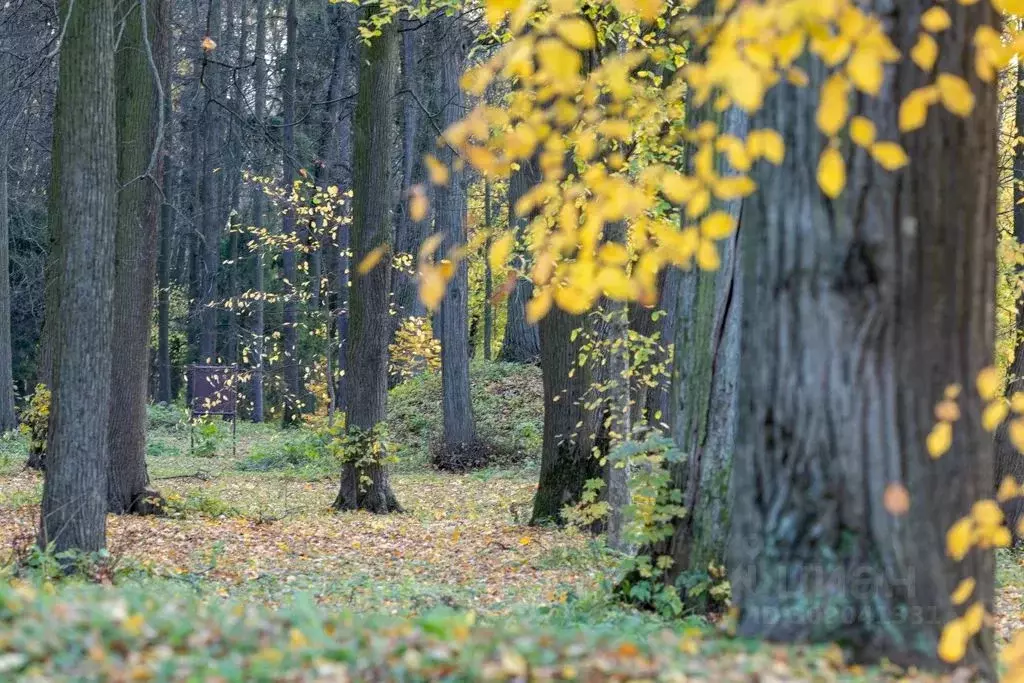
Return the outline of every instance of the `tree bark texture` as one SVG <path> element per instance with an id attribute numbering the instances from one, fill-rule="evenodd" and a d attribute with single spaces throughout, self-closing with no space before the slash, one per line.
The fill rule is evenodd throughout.
<path id="1" fill-rule="evenodd" d="M 253 343 L 252 373 L 250 383 L 252 410 L 250 418 L 253 423 L 261 423 L 264 418 L 265 312 L 264 258 L 263 246 L 257 244 L 253 258 L 255 300 L 250 324 Z M 254 169 L 257 174 L 263 174 L 263 156 L 265 152 L 262 139 L 264 122 L 266 94 L 266 0 L 256 0 L 256 17 L 254 63 L 254 118 L 260 129 L 255 156 Z M 265 196 L 262 188 L 254 183 L 251 197 L 253 226 L 262 227 L 265 216 Z"/>
<path id="2" fill-rule="evenodd" d="M 815 125 L 818 88 L 828 74 L 818 61 L 805 60 L 810 87 L 775 86 L 750 127 L 778 129 L 788 144 L 783 166 L 757 165 L 753 174 L 759 190 L 743 204 L 741 223 L 744 295 L 737 448 L 733 468 L 735 496 L 729 570 L 740 635 L 787 641 L 840 641 L 860 657 L 938 668 L 936 644 L 943 625 L 959 613 L 948 597 L 964 576 L 977 580 L 975 598 L 992 610 L 993 554 L 974 550 L 960 563 L 946 555 L 945 532 L 978 500 L 993 495 L 992 439 L 980 425 L 981 402 L 972 389 L 963 392 L 951 450 L 935 461 L 925 452 L 925 439 L 935 422 L 934 407 L 952 382 L 971 388 L 979 371 L 993 363 L 996 172 L 996 91 L 975 77 L 972 41 L 978 26 L 996 24 L 992 6 L 981 4 L 949 7 L 953 26 L 942 34 L 938 70 L 966 76 L 978 100 L 966 119 L 935 107 L 923 129 L 899 136 L 896 112 L 907 93 L 932 81 L 907 59 L 890 69 L 878 98 L 855 97 L 851 109 L 877 123 L 880 139 L 899 139 L 911 159 L 908 167 L 892 174 L 878 167 L 862 149 L 843 146 L 848 169 L 846 190 L 831 201 L 818 188 L 814 171 L 826 141 Z M 868 2 L 865 10 L 884 17 L 895 46 L 906 55 L 916 42 L 921 16 L 933 3 L 916 0 L 902 3 Z M 969 642 L 965 661 L 993 678 L 990 628 Z M 882 505 L 886 489 L 894 482 L 907 487 L 912 505 L 904 516 L 890 515 Z"/>
<path id="3" fill-rule="evenodd" d="M 0 433 L 5 433 L 17 427 L 17 421 L 14 408 L 14 387 L 12 371 L 13 358 L 11 336 L 11 302 L 9 240 L 8 178 L 10 138 L 5 132 L 4 139 L 0 141 Z"/>
<path id="4" fill-rule="evenodd" d="M 386 463 L 368 450 L 373 429 L 384 421 L 387 398 L 388 348 L 391 325 L 389 317 L 389 297 L 391 281 L 391 260 L 385 256 L 365 274 L 353 276 L 350 291 L 350 311 L 347 344 L 347 431 L 356 438 L 364 440 L 365 452 L 349 454 L 361 462 L 344 464 L 340 490 L 334 505 L 340 510 L 364 509 L 379 513 L 401 510 L 391 489 Z M 353 262 L 358 264 L 378 246 L 391 244 L 393 237 L 392 212 L 394 204 L 389 155 L 394 125 L 394 100 L 398 71 L 398 32 L 393 22 L 382 28 L 382 33 L 361 50 L 355 123 L 353 177 L 354 201 L 350 236 Z"/>
<path id="5" fill-rule="evenodd" d="M 162 154 L 155 147 L 159 142 L 159 108 L 163 105 L 149 59 L 151 54 L 159 74 L 168 55 L 166 44 L 170 18 L 166 0 L 148 0 L 130 12 L 126 19 L 116 57 L 118 181 L 117 230 L 115 245 L 114 307 L 113 324 L 116 362 L 112 364 L 109 429 L 108 507 L 115 514 L 149 511 L 147 487 L 149 480 L 145 461 L 150 337 L 156 258 L 156 240 L 160 215 L 161 195 L 156 184 L 161 176 Z M 143 22 L 143 8 L 147 13 Z"/>
<path id="6" fill-rule="evenodd" d="M 298 322 L 298 276 L 297 257 L 294 246 L 286 246 L 283 253 L 282 264 L 283 285 L 285 290 L 283 318 L 283 369 L 285 390 L 282 417 L 283 423 L 287 426 L 297 424 L 301 413 L 302 393 L 298 339 L 299 335 Z M 285 193 L 290 193 L 296 177 L 295 116 L 296 81 L 297 77 L 297 23 L 296 0 L 288 0 L 286 16 L 286 49 L 282 98 L 284 110 L 283 133 L 283 160 Z M 282 230 L 285 237 L 297 239 L 295 212 L 289 208 L 283 213 Z"/>
<path id="7" fill-rule="evenodd" d="M 460 459 L 459 454 L 476 447 L 477 437 L 470 393 L 468 307 L 469 290 L 467 261 L 461 259 L 447 287 L 440 308 L 440 333 L 442 370 L 443 448 L 442 461 L 449 458 Z M 435 90 L 434 112 L 437 116 L 437 128 L 444 130 L 464 117 L 465 103 L 459 80 L 463 72 L 466 53 L 466 40 L 460 17 L 441 14 L 433 20 L 434 44 L 438 51 L 437 70 L 438 86 Z M 435 230 L 443 235 L 442 254 L 466 244 L 467 199 L 465 170 L 455 167 L 455 152 L 449 145 L 441 143 L 437 152 L 438 161 L 450 169 L 449 182 L 434 189 Z"/>
<path id="8" fill-rule="evenodd" d="M 527 321 L 525 308 L 526 304 L 532 296 L 533 288 L 532 282 L 526 277 L 518 277 L 507 299 L 507 315 L 500 357 L 503 361 L 527 364 L 535 364 L 541 355 L 538 325 Z M 520 167 L 512 172 L 509 182 L 509 224 L 515 227 L 517 234 L 517 241 L 521 242 L 529 222 L 528 218 L 515 216 L 515 205 L 523 195 L 539 182 L 540 176 L 532 160 L 520 161 Z"/>
<path id="9" fill-rule="evenodd" d="M 112 304 L 116 215 L 117 167 L 114 84 L 114 20 L 111 0 L 76 0 L 74 10 L 68 15 L 70 3 L 61 3 L 61 15 L 68 18 L 61 48 L 57 115 L 54 122 L 55 167 L 60 169 L 51 208 L 60 213 L 56 223 L 64 227 L 64 251 L 53 372 L 53 394 L 43 497 L 40 542 L 45 546 L 52 543 L 57 552 L 72 549 L 90 552 L 104 548 L 107 505 L 107 437 L 111 372 Z"/>

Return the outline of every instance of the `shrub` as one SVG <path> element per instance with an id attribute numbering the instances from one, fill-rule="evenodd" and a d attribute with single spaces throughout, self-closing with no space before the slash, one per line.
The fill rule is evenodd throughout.
<path id="1" fill-rule="evenodd" d="M 29 466 L 39 469 L 43 468 L 48 435 L 48 425 L 51 403 L 51 393 L 45 385 L 39 384 L 30 398 L 27 408 L 22 412 L 20 431 L 29 437 Z"/>
<path id="2" fill-rule="evenodd" d="M 286 471 L 308 478 L 318 478 L 337 475 L 341 463 L 340 458 L 330 447 L 330 433 L 326 430 L 300 430 L 281 433 L 267 444 L 255 447 L 250 455 L 235 464 L 237 470 L 255 472 Z"/>

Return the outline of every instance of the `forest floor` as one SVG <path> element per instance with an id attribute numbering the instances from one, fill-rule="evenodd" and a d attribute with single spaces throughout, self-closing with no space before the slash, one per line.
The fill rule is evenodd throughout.
<path id="1" fill-rule="evenodd" d="M 474 369 L 482 435 L 498 443 L 506 459 L 497 466 L 467 475 L 441 474 L 428 466 L 430 444 L 439 431 L 439 387 L 434 378 L 417 379 L 393 391 L 389 428 L 400 458 L 392 482 L 405 514 L 334 513 L 330 507 L 337 490 L 337 465 L 323 456 L 311 429 L 282 432 L 270 426 L 240 424 L 234 455 L 227 423 L 201 429 L 193 452 L 189 453 L 189 430 L 178 409 L 154 408 L 150 414 L 149 469 L 154 485 L 167 498 L 169 514 L 161 517 L 110 517 L 108 531 L 112 570 L 95 585 L 56 583 L 32 573 L 0 577 L 0 621 L 17 627 L 0 636 L 0 679 L 6 671 L 24 680 L 186 680 L 345 680 L 339 666 L 355 680 L 612 679 L 755 681 L 817 680 L 821 681 L 938 680 L 912 673 L 844 666 L 842 652 L 836 647 L 771 647 L 725 637 L 717 627 L 696 617 L 668 620 L 629 608 L 607 597 L 618 559 L 597 540 L 579 532 L 527 526 L 535 486 L 540 435 L 540 385 L 537 371 L 495 364 Z M 25 444 L 19 437 L 0 444 L 0 561 L 9 575 L 30 560 L 43 479 L 23 466 Z M 1019 555 L 1000 555 L 1000 636 L 1017 629 L 1024 600 L 1024 565 Z"/>

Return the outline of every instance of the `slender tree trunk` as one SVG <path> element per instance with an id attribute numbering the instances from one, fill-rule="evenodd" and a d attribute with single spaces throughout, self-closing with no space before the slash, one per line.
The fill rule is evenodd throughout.
<path id="1" fill-rule="evenodd" d="M 298 353 L 298 278 L 297 255 L 290 241 L 283 254 L 282 266 L 285 294 L 283 324 L 284 349 L 283 369 L 285 389 L 282 419 L 284 426 L 295 425 L 300 418 L 302 398 L 302 388 L 300 380 L 300 361 Z M 287 0 L 286 27 L 287 44 L 284 67 L 285 71 L 282 96 L 284 110 L 283 133 L 283 162 L 285 191 L 289 194 L 297 175 L 294 138 L 297 67 L 297 23 L 296 0 Z M 282 232 L 286 238 L 297 239 L 295 213 L 289 208 L 283 215 Z"/>
<path id="2" fill-rule="evenodd" d="M 203 364 L 217 361 L 218 295 L 218 276 L 220 264 L 220 244 L 223 225 L 220 206 L 221 194 L 218 190 L 220 174 L 216 172 L 222 161 L 220 149 L 223 144 L 223 128 L 218 106 L 213 99 L 223 97 L 224 87 L 224 77 L 223 68 L 210 58 L 205 61 L 203 69 L 207 98 L 201 121 L 203 133 L 202 154 L 203 158 L 202 171 L 199 181 L 200 203 L 203 228 L 200 249 L 201 259 L 197 259 L 199 292 L 198 307 L 198 323 L 199 359 Z M 207 19 L 207 34 L 214 43 L 221 44 L 222 7 L 221 0 L 210 0 Z"/>
<path id="3" fill-rule="evenodd" d="M 468 268 L 464 258 L 459 263 L 445 291 L 440 308 L 440 331 L 442 375 L 443 433 L 443 451 L 435 461 L 443 469 L 462 469 L 466 466 L 481 464 L 470 394 L 469 367 L 468 293 Z M 464 116 L 464 98 L 459 83 L 464 67 L 466 49 L 460 18 L 440 14 L 433 21 L 434 43 L 438 50 L 438 85 L 435 89 L 434 111 L 438 117 L 437 127 L 445 130 Z M 449 145 L 440 145 L 437 156 L 440 162 L 451 169 L 448 183 L 437 187 L 434 194 L 435 228 L 443 236 L 442 253 L 465 244 L 467 203 L 465 170 L 454 166 L 455 154 Z"/>
<path id="4" fill-rule="evenodd" d="M 157 401 L 168 404 L 173 401 L 172 372 L 170 350 L 170 298 L 171 276 L 171 248 L 172 236 L 175 230 L 175 215 L 172 199 L 174 195 L 174 176 L 175 172 L 172 155 L 166 151 L 173 149 L 170 97 L 165 96 L 164 102 L 165 120 L 164 158 L 162 171 L 164 198 L 161 208 L 159 247 L 158 256 L 158 288 L 157 292 L 158 322 L 158 349 L 157 368 L 158 376 Z M 164 83 L 169 87 L 170 81 L 170 71 L 165 69 Z"/>
<path id="5" fill-rule="evenodd" d="M 387 467 L 376 439 L 376 429 L 384 421 L 387 397 L 389 321 L 388 306 L 391 281 L 391 260 L 385 257 L 366 273 L 353 278 L 350 294 L 350 313 L 347 348 L 349 373 L 346 388 L 348 399 L 347 429 L 350 436 L 363 442 L 361 452 L 352 454 L 359 462 L 348 461 L 343 468 L 341 486 L 334 507 L 345 510 L 364 509 L 379 513 L 401 510 L 389 483 Z M 355 129 L 353 174 L 354 196 L 351 242 L 354 262 L 358 264 L 377 247 L 390 244 L 393 238 L 392 211 L 394 205 L 389 158 L 392 138 L 397 69 L 398 32 L 393 22 L 382 28 L 382 33 L 361 50 Z"/>
<path id="6" fill-rule="evenodd" d="M 116 57 L 118 180 L 117 232 L 115 247 L 114 306 L 113 326 L 117 362 L 112 365 L 109 429 L 108 507 L 115 514 L 150 511 L 146 461 L 146 417 L 151 319 L 156 256 L 155 250 L 160 212 L 160 193 L 155 183 L 160 176 L 162 157 L 158 148 L 160 99 L 154 73 L 149 61 L 150 53 L 160 74 L 167 56 L 165 41 L 170 16 L 164 0 L 149 0 L 127 15 Z M 147 15 L 143 17 L 141 7 L 146 7 Z"/>
<path id="7" fill-rule="evenodd" d="M 1007 425 L 1003 424 L 997 431 L 995 442 L 995 461 L 996 467 L 995 482 L 997 486 L 1008 476 L 1012 477 L 1018 482 L 1024 482 L 1024 458 L 1009 439 Z M 1015 339 L 1013 356 L 1008 372 L 1007 397 L 1024 390 L 1024 296 L 1018 295 L 1016 305 Z M 1015 241 L 1024 248 L 1024 144 L 1017 143 L 1014 148 L 1013 181 L 1013 226 Z M 1024 134 L 1024 63 L 1018 61 L 1016 75 L 1015 104 L 1015 125 L 1017 137 Z M 1007 520 L 1007 524 L 1019 540 L 1018 525 L 1024 518 L 1024 498 L 1017 497 L 1003 505 Z M 1015 275 L 1019 280 L 1024 277 L 1024 267 L 1018 264 Z"/>
<path id="8" fill-rule="evenodd" d="M 55 167 L 60 169 L 51 208 L 60 213 L 59 219 L 50 223 L 67 227 L 60 290 L 53 368 L 53 391 L 46 474 L 43 491 L 40 542 L 44 547 L 52 543 L 57 552 L 72 549 L 90 552 L 104 548 L 106 525 L 108 399 L 111 387 L 112 298 L 114 279 L 114 241 L 116 221 L 117 166 L 114 83 L 114 18 L 111 0 L 76 0 L 73 13 L 68 2 L 61 2 L 61 16 L 66 17 L 66 30 L 61 47 L 57 115 L 54 121 Z"/>
<path id="9" fill-rule="evenodd" d="M 483 338 L 483 356 L 485 361 L 492 361 L 493 332 L 493 307 L 491 301 L 493 297 L 493 276 L 488 256 L 490 249 L 491 241 L 489 235 L 485 242 L 484 255 L 484 290 L 483 317 L 484 323 Z M 492 225 L 492 187 L 489 179 L 485 178 L 484 183 L 484 229 L 488 234 Z"/>
<path id="10" fill-rule="evenodd" d="M 253 344 L 253 366 L 251 382 L 252 422 L 259 423 L 264 420 L 264 391 L 265 337 L 264 310 L 265 306 L 264 265 L 263 246 L 257 243 L 254 254 L 254 284 L 255 296 L 251 325 Z M 264 146 L 262 142 L 266 93 L 266 0 L 257 0 L 256 9 L 254 88 L 254 119 L 260 128 L 255 156 L 255 171 L 259 174 L 263 173 Z M 258 184 L 254 184 L 251 197 L 252 205 L 253 225 L 261 228 L 265 215 L 265 198 L 263 190 Z"/>
<path id="11" fill-rule="evenodd" d="M 536 363 L 541 354 L 538 326 L 526 320 L 525 306 L 532 296 L 533 288 L 532 282 L 527 277 L 518 277 L 507 299 L 507 315 L 500 357 L 503 361 L 528 364 Z M 509 224 L 515 226 L 517 238 L 521 243 L 529 219 L 515 216 L 515 205 L 527 191 L 539 182 L 539 174 L 533 162 L 524 160 L 518 169 L 513 172 L 509 180 Z"/>
<path id="12" fill-rule="evenodd" d="M 6 133 L 0 143 L 0 432 L 7 432 L 15 428 L 17 424 L 14 407 L 14 388 L 12 372 L 11 319 L 11 304 L 9 248 L 8 176 L 10 137 Z"/>
<path id="13" fill-rule="evenodd" d="M 831 201 L 819 189 L 814 176 L 825 140 L 815 127 L 819 88 L 828 74 L 819 62 L 806 60 L 810 87 L 775 86 L 751 126 L 779 130 L 787 144 L 787 157 L 781 167 L 755 166 L 756 194 L 744 202 L 741 220 L 744 289 L 742 357 L 729 572 L 740 635 L 784 641 L 842 641 L 860 658 L 943 669 L 936 647 L 942 627 L 961 612 L 949 598 L 961 579 L 971 576 L 977 583 L 971 600 L 993 610 L 993 552 L 974 549 L 959 563 L 946 554 L 946 530 L 993 490 L 992 440 L 980 424 L 981 403 L 973 389 L 963 391 L 951 449 L 935 461 L 923 446 L 935 422 L 934 407 L 952 382 L 971 388 L 978 373 L 993 362 L 996 198 L 996 89 L 975 77 L 973 38 L 979 26 L 996 26 L 991 4 L 950 7 L 953 25 L 941 34 L 938 71 L 966 76 L 977 98 L 973 112 L 964 119 L 935 108 L 921 130 L 899 137 L 896 114 L 908 92 L 933 80 L 907 59 L 891 69 L 878 98 L 853 98 L 852 110 L 878 123 L 880 139 L 900 139 L 910 158 L 909 167 L 893 174 L 880 169 L 863 150 L 847 148 L 848 179 L 844 193 Z M 904 1 L 889 27 L 895 47 L 906 55 L 917 41 L 920 14 L 933 6 L 929 0 Z M 968 641 L 964 664 L 979 666 L 984 677 L 994 679 L 990 625 Z M 895 481 L 908 490 L 911 508 L 900 517 L 882 507 L 886 491 Z M 866 3 L 867 12 L 890 12 L 891 3 Z"/>
<path id="14" fill-rule="evenodd" d="M 429 75 L 418 69 L 420 32 L 413 30 L 405 30 L 401 36 L 401 80 L 403 92 L 401 118 L 402 168 L 396 225 L 395 248 L 397 253 L 408 253 L 415 257 L 429 227 L 429 221 L 414 221 L 408 211 L 410 191 L 422 175 L 422 158 L 434 136 L 432 125 L 422 125 L 421 99 L 419 93 L 428 93 L 421 81 Z M 427 311 L 418 294 L 418 282 L 415 274 L 398 268 L 393 274 L 393 287 L 396 313 L 392 327 L 396 330 L 407 317 L 426 317 Z M 413 27 L 420 21 L 410 19 L 402 23 L 408 29 Z"/>

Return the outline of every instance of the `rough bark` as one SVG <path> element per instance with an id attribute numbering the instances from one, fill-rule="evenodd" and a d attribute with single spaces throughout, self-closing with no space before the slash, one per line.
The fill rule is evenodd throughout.
<path id="1" fill-rule="evenodd" d="M 447 287 L 440 308 L 440 335 L 442 372 L 443 450 L 435 460 L 440 467 L 457 466 L 469 452 L 477 451 L 477 437 L 470 394 L 469 358 L 468 299 L 469 290 L 467 262 L 461 259 Z M 439 130 L 445 130 L 464 116 L 465 102 L 459 80 L 463 72 L 466 53 L 466 42 L 460 17 L 442 15 L 433 20 L 434 43 L 438 50 L 438 58 L 435 63 L 438 74 L 438 85 L 435 89 L 434 109 Z M 466 241 L 467 196 L 465 171 L 455 166 L 455 153 L 450 146 L 441 144 L 437 153 L 438 160 L 451 170 L 449 182 L 434 189 L 435 230 L 443 236 L 442 254 L 464 245 Z"/>
<path id="2" fill-rule="evenodd" d="M 979 371 L 992 363 L 996 219 L 996 91 L 975 77 L 972 40 L 979 25 L 996 25 L 990 4 L 951 7 L 952 27 L 941 34 L 938 71 L 965 75 L 978 98 L 973 113 L 963 119 L 936 107 L 921 130 L 900 136 L 896 126 L 898 106 L 909 91 L 932 81 L 907 59 L 890 69 L 878 98 L 854 98 L 851 109 L 878 123 L 880 139 L 900 139 L 910 158 L 909 166 L 895 174 L 881 170 L 863 150 L 845 147 L 849 176 L 843 195 L 831 201 L 817 188 L 815 169 L 825 141 L 814 125 L 818 90 L 827 73 L 820 63 L 807 61 L 810 87 L 776 86 L 750 127 L 777 129 L 787 142 L 787 157 L 782 167 L 756 166 L 757 193 L 744 202 L 741 219 L 744 295 L 737 448 L 733 469 L 735 496 L 729 572 L 740 635 L 787 641 L 840 641 L 860 657 L 940 669 L 936 646 L 942 627 L 959 613 L 948 597 L 964 576 L 977 580 L 974 598 L 992 610 L 993 554 L 975 549 L 960 563 L 946 555 L 945 533 L 978 500 L 993 495 L 992 441 L 980 424 L 981 403 L 973 390 L 963 392 L 951 450 L 934 461 L 923 447 L 935 420 L 933 408 L 951 382 L 971 388 Z M 928 0 L 868 3 L 866 10 L 884 16 L 895 46 L 905 55 L 913 47 Z M 991 630 L 987 626 L 969 642 L 965 661 L 993 679 Z M 903 517 L 890 514 L 883 508 L 884 491 L 895 481 L 908 489 L 911 507 Z"/>
<path id="3" fill-rule="evenodd" d="M 388 307 L 391 279 L 391 259 L 383 258 L 365 274 L 353 276 L 350 291 L 350 312 L 347 345 L 347 382 L 348 410 L 346 427 L 351 438 L 363 441 L 363 451 L 348 454 L 357 461 L 344 464 L 339 494 L 333 506 L 341 510 L 364 509 L 378 513 L 397 511 L 400 507 L 390 486 L 386 462 L 370 451 L 373 431 L 384 420 L 387 396 L 389 321 Z M 355 122 L 353 177 L 354 203 L 350 235 L 353 261 L 359 263 L 378 246 L 390 244 L 393 238 L 392 211 L 394 204 L 389 157 L 394 121 L 394 98 L 397 79 L 398 31 L 392 22 L 382 29 L 382 33 L 361 50 Z"/>
<path id="4" fill-rule="evenodd" d="M 530 323 L 526 320 L 525 306 L 532 296 L 533 288 L 532 282 L 527 277 L 518 277 L 507 299 L 507 315 L 500 357 L 503 361 L 528 364 L 536 363 L 541 354 L 538 325 Z M 509 182 L 509 224 L 515 227 L 517 234 L 517 241 L 521 242 L 523 235 L 528 223 L 528 218 L 515 216 L 515 205 L 524 194 L 539 181 L 539 172 L 532 161 L 524 160 L 516 170 L 512 172 Z"/>
<path id="5" fill-rule="evenodd" d="M 602 467 L 592 451 L 592 434 L 585 427 L 589 422 L 584 404 L 589 387 L 586 375 L 576 366 L 580 348 L 579 336 L 573 340 L 573 331 L 582 328 L 586 321 L 584 316 L 573 316 L 554 307 L 539 323 L 540 361 L 544 391 L 544 419 L 541 470 L 530 524 L 564 523 L 563 507 L 577 504 L 588 480 L 604 477 Z"/>
<path id="6" fill-rule="evenodd" d="M 150 511 L 148 484 L 149 479 L 145 461 L 150 334 L 156 259 L 156 245 L 161 199 L 158 186 L 162 161 L 158 145 L 160 99 L 150 57 L 161 74 L 167 57 L 166 40 L 169 17 L 166 0 L 150 0 L 130 12 L 126 18 L 115 60 L 116 64 L 118 178 L 119 183 L 115 253 L 113 334 L 117 361 L 112 366 L 109 427 L 108 508 L 115 514 Z M 144 6 L 148 15 L 141 15 Z"/>
<path id="7" fill-rule="evenodd" d="M 172 239 L 175 229 L 175 213 L 172 201 L 174 194 L 174 180 L 175 170 L 172 156 L 166 152 L 172 145 L 170 117 L 171 107 L 170 98 L 165 98 L 165 111 L 164 156 L 162 174 L 162 184 L 165 199 L 161 206 L 160 229 L 158 252 L 158 279 L 157 294 L 158 328 L 157 372 L 158 380 L 156 402 L 171 404 L 174 397 L 170 351 L 170 303 Z M 169 83 L 169 71 L 165 71 L 164 83 Z"/>
<path id="8" fill-rule="evenodd" d="M 77 0 L 69 17 L 69 2 L 61 2 L 61 15 L 66 18 L 66 30 L 61 48 L 57 114 L 54 121 L 55 156 L 52 162 L 61 176 L 50 208 L 60 213 L 57 224 L 67 227 L 60 289 L 53 368 L 53 391 L 46 474 L 43 491 L 40 542 L 44 547 L 52 543 L 57 552 L 72 549 L 90 552 L 104 548 L 106 524 L 108 402 L 111 378 L 112 303 L 116 214 L 117 170 L 114 84 L 114 20 L 111 0 Z"/>
<path id="9" fill-rule="evenodd" d="M 997 431 L 995 441 L 995 483 L 997 487 L 1008 475 L 1018 482 L 1024 482 L 1024 456 L 1013 445 L 1009 438 L 1007 425 L 1003 424 Z M 1008 369 L 1007 396 L 1024 390 L 1024 297 L 1018 296 L 1016 308 L 1015 336 L 1013 357 Z M 1024 248 L 1024 144 L 1017 144 L 1014 150 L 1013 163 L 1013 229 L 1015 241 Z M 1018 137 L 1024 133 L 1024 63 L 1019 61 L 1016 70 L 1015 125 Z M 1019 497 L 1005 503 L 1003 507 L 1007 518 L 1007 524 L 1014 532 L 1019 543 L 1018 525 L 1024 517 L 1024 498 Z M 1024 277 L 1024 266 L 1017 265 L 1016 278 Z"/>
<path id="10" fill-rule="evenodd" d="M 285 426 L 295 425 L 301 417 L 302 388 L 300 380 L 300 360 L 298 356 L 298 276 L 297 257 L 294 247 L 290 243 L 283 251 L 282 270 L 285 292 L 283 318 L 283 342 L 284 403 L 281 420 Z M 283 114 L 283 162 L 285 191 L 290 192 L 297 175 L 295 140 L 295 108 L 297 69 L 297 16 L 295 0 L 288 0 L 286 16 L 286 39 L 287 43 L 284 65 L 285 72 L 282 86 Z M 296 238 L 296 220 L 294 211 L 289 209 L 284 212 L 282 220 L 282 234 L 289 238 Z"/>

